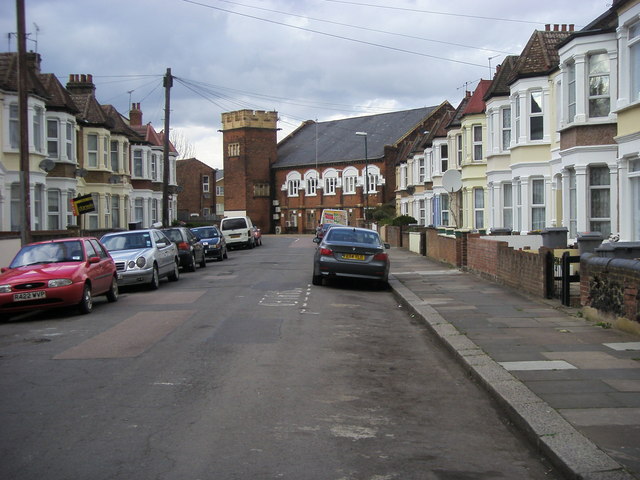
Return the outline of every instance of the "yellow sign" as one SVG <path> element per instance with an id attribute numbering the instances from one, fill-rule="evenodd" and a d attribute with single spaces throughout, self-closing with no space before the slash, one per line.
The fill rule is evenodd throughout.
<path id="1" fill-rule="evenodd" d="M 95 211 L 95 207 L 91 193 L 86 195 L 80 196 L 72 199 L 72 203 L 73 211 L 74 216 L 78 216 L 81 214 L 89 213 Z"/>

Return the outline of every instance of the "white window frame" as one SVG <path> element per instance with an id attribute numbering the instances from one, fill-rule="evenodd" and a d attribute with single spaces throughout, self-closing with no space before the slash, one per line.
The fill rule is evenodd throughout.
<path id="1" fill-rule="evenodd" d="M 358 173 L 356 169 L 352 167 L 347 167 L 343 172 L 342 178 L 343 182 L 343 194 L 347 194 L 351 195 L 356 193 L 356 189 Z"/>
<path id="2" fill-rule="evenodd" d="M 116 140 L 111 140 L 110 145 L 110 151 L 111 169 L 114 174 L 120 171 L 120 143 Z"/>
<path id="3" fill-rule="evenodd" d="M 298 178 L 292 178 L 287 181 L 287 196 L 290 197 L 299 197 L 300 179 Z"/>
<path id="4" fill-rule="evenodd" d="M 439 146 L 440 164 L 441 169 L 440 173 L 444 173 L 448 170 L 449 166 L 449 157 L 448 153 L 449 151 L 449 147 L 448 143 L 444 143 Z"/>
<path id="5" fill-rule="evenodd" d="M 209 175 L 203 175 L 202 178 L 202 192 L 205 193 L 209 193 L 210 191 L 210 179 Z"/>
<path id="6" fill-rule="evenodd" d="M 606 238 L 611 232 L 611 215 L 612 205 L 610 169 L 605 165 L 590 165 L 588 171 L 588 187 L 589 191 L 588 206 L 589 206 L 588 213 L 589 216 L 588 223 L 590 231 L 599 231 Z M 594 211 L 594 195 L 598 192 L 602 192 L 603 191 L 608 191 L 608 208 L 609 212 L 607 216 L 596 217 Z M 605 168 L 608 173 L 604 178 L 606 178 L 608 183 L 604 184 L 593 184 L 593 172 L 596 170 L 604 170 Z M 608 229 L 603 229 L 598 227 L 597 224 L 608 224 Z"/>
<path id="7" fill-rule="evenodd" d="M 479 230 L 480 229 L 484 229 L 484 223 L 485 193 L 483 187 L 474 187 L 473 190 L 474 222 L 474 228 Z"/>
<path id="8" fill-rule="evenodd" d="M 40 106 L 34 106 L 33 113 L 32 123 L 33 131 L 33 136 L 34 148 L 36 152 L 44 152 L 44 109 Z"/>
<path id="9" fill-rule="evenodd" d="M 483 132 L 482 125 L 473 125 L 472 128 L 473 157 L 473 162 L 481 162 L 483 159 L 483 147 L 482 136 Z"/>
<path id="10" fill-rule="evenodd" d="M 98 168 L 98 150 L 99 146 L 98 141 L 98 135 L 95 133 L 88 133 L 87 136 L 87 166 L 90 168 Z"/>
<path id="11" fill-rule="evenodd" d="M 629 94 L 631 103 L 640 101 L 640 19 L 630 24 L 627 30 L 628 36 L 627 46 L 628 50 L 629 66 L 628 70 L 629 74 Z"/>
<path id="12" fill-rule="evenodd" d="M 513 186 L 510 181 L 502 183 L 502 227 L 507 228 L 513 229 Z"/>
<path id="13" fill-rule="evenodd" d="M 512 138 L 511 135 L 512 124 L 511 113 L 511 107 L 507 106 L 500 109 L 500 128 L 501 132 L 500 145 L 500 151 L 505 152 L 509 150 L 510 148 Z"/>
<path id="14" fill-rule="evenodd" d="M 47 154 L 48 158 L 55 159 L 60 158 L 60 121 L 56 118 L 47 118 L 46 121 L 47 147 Z"/>
<path id="15" fill-rule="evenodd" d="M 450 218 L 450 199 L 448 193 L 441 193 L 440 196 L 440 226 L 449 226 Z"/>
<path id="16" fill-rule="evenodd" d="M 58 189 L 47 189 L 47 230 L 58 230 L 62 228 L 61 223 L 61 191 Z"/>
<path id="17" fill-rule="evenodd" d="M 529 183 L 531 192 L 531 230 L 542 230 L 546 225 L 546 189 L 545 180 L 542 178 L 532 178 Z"/>
<path id="18" fill-rule="evenodd" d="M 540 89 L 529 90 L 528 99 L 529 106 L 528 113 L 529 111 L 528 126 L 528 139 L 533 142 L 544 140 L 544 92 Z M 534 105 L 538 105 L 540 110 L 538 111 L 534 111 Z M 534 120 L 536 124 L 540 123 L 539 129 L 534 127 Z M 537 134 L 539 130 L 539 137 L 534 138 L 534 132 Z M 539 102 L 538 100 L 534 97 L 539 97 Z"/>
<path id="19" fill-rule="evenodd" d="M 19 149 L 20 138 L 19 117 L 19 109 L 17 103 L 11 103 L 9 106 L 9 140 L 11 149 L 15 150 Z"/>
<path id="20" fill-rule="evenodd" d="M 576 66 L 574 60 L 573 62 L 568 63 L 566 68 L 567 74 L 567 123 L 570 124 L 574 122 L 577 114 L 577 94 L 576 71 Z"/>
<path id="21" fill-rule="evenodd" d="M 587 102 L 588 118 L 601 118 L 608 117 L 611 109 L 611 96 L 610 73 L 610 61 L 607 52 L 591 53 L 588 58 L 588 62 L 587 95 L 588 95 Z M 600 115 L 592 114 L 592 102 L 597 102 L 604 99 L 608 105 L 606 114 Z M 606 64 L 606 71 L 599 72 L 594 70 L 594 58 L 602 58 L 605 60 L 601 63 Z M 592 80 L 601 79 L 605 83 L 600 83 L 599 86 L 604 90 L 592 90 Z"/>
<path id="22" fill-rule="evenodd" d="M 144 170 L 143 153 L 142 149 L 133 149 L 133 169 L 132 176 L 135 178 L 144 178 Z"/>
<path id="23" fill-rule="evenodd" d="M 111 195 L 111 228 L 120 228 L 120 195 Z"/>
<path id="24" fill-rule="evenodd" d="M 67 160 L 75 163 L 75 123 L 67 121 L 65 125 L 65 143 Z"/>

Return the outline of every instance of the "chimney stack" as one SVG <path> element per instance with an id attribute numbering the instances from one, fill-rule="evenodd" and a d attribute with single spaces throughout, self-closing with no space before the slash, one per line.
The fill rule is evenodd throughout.
<path id="1" fill-rule="evenodd" d="M 132 106 L 129 115 L 130 126 L 135 127 L 142 126 L 142 112 L 140 108 L 140 103 L 132 103 Z"/>
<path id="2" fill-rule="evenodd" d="M 93 94 L 96 88 L 92 80 L 92 75 L 82 74 L 83 75 L 75 74 L 69 74 L 69 80 L 66 86 L 70 93 L 75 94 Z"/>

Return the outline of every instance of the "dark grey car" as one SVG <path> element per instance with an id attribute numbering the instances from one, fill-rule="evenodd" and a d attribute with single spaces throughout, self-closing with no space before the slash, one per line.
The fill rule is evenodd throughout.
<path id="1" fill-rule="evenodd" d="M 192 272 L 196 270 L 196 263 L 201 267 L 206 267 L 206 259 L 204 253 L 204 248 L 202 243 L 196 235 L 192 233 L 190 229 L 185 227 L 168 227 L 161 230 L 177 247 L 180 261 L 180 266 L 186 270 Z"/>
<path id="2" fill-rule="evenodd" d="M 313 241 L 318 244 L 314 257 L 312 284 L 321 285 L 324 278 L 341 277 L 349 277 L 376 280 L 383 287 L 387 286 L 390 264 L 389 257 L 385 250 L 390 248 L 389 244 L 383 243 L 378 233 L 372 230 L 361 228 L 335 226 L 328 230 L 322 239 L 314 237 Z"/>

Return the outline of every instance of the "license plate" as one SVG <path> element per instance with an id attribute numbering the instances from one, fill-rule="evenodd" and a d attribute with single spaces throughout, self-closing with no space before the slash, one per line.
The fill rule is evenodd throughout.
<path id="1" fill-rule="evenodd" d="M 230 238 L 240 238 L 241 236 L 241 234 L 232 234 L 231 233 Z"/>
<path id="2" fill-rule="evenodd" d="M 22 301 L 24 301 L 36 299 L 46 298 L 46 292 L 44 291 L 33 291 L 35 292 L 30 292 L 18 293 L 14 294 L 13 298 L 15 302 Z"/>
<path id="3" fill-rule="evenodd" d="M 365 260 L 365 256 L 361 254 L 343 254 L 342 258 L 344 259 L 357 260 Z"/>

